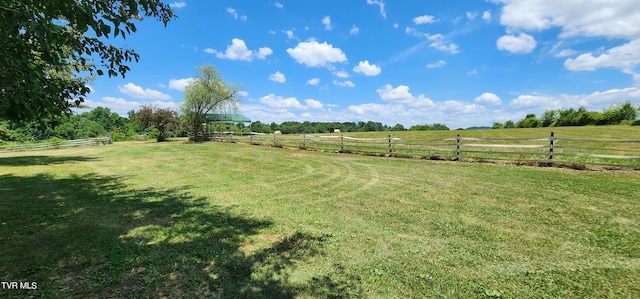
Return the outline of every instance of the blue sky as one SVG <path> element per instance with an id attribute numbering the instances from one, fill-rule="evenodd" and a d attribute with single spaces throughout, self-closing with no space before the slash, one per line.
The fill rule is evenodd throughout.
<path id="1" fill-rule="evenodd" d="M 178 110 L 186 83 L 193 77 L 197 66 L 210 63 L 218 67 L 226 81 L 242 84 L 242 103 L 238 111 L 253 120 L 265 122 L 302 121 L 377 121 L 389 125 L 402 124 L 407 127 L 418 124 L 444 123 L 451 128 L 485 126 L 510 119 L 519 120 L 529 113 L 541 114 L 544 110 L 582 106 L 598 111 L 612 104 L 626 102 L 640 104 L 640 9 L 637 0 L 598 1 L 516 0 L 461 1 L 426 0 L 374 0 L 324 1 L 302 0 L 203 1 L 186 0 L 170 2 L 179 17 L 164 28 L 160 22 L 150 18 L 139 23 L 137 32 L 125 40 L 115 39 L 109 42 L 134 49 L 142 56 L 124 79 L 100 77 L 90 84 L 92 91 L 87 102 L 89 107 L 104 106 L 123 115 L 148 103 Z"/>

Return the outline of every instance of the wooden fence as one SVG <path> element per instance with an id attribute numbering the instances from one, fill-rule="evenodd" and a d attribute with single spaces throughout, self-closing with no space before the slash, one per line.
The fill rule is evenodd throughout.
<path id="1" fill-rule="evenodd" d="M 110 144 L 112 142 L 110 137 L 102 137 L 100 138 L 94 138 L 74 140 L 60 140 L 44 142 L 40 143 L 24 144 L 10 144 L 7 146 L 0 147 L 0 152 L 28 151 L 35 150 L 55 149 L 62 148 L 74 147 L 87 146 L 92 146 Z"/>
<path id="2" fill-rule="evenodd" d="M 213 140 L 231 142 L 242 142 L 279 147 L 293 147 L 303 149 L 393 157 L 409 157 L 438 160 L 465 161 L 497 161 L 502 160 L 525 164 L 545 163 L 573 163 L 640 168 L 640 140 L 562 138 L 551 133 L 549 137 L 529 138 L 488 138 L 464 137 L 461 133 L 448 138 L 429 138 L 421 139 L 395 138 L 389 135 L 385 138 L 356 138 L 342 135 L 286 134 L 263 134 L 255 133 L 243 135 L 226 134 L 216 134 Z"/>

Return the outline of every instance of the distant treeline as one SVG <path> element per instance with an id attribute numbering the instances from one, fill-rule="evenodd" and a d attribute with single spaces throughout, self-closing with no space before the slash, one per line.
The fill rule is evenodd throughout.
<path id="1" fill-rule="evenodd" d="M 383 125 L 382 123 L 370 121 L 366 122 L 311 122 L 307 121 L 303 122 L 284 122 L 280 124 L 273 122 L 270 124 L 265 124 L 257 121 L 250 124 L 250 128 L 243 128 L 243 130 L 248 132 L 249 129 L 255 132 L 266 133 L 272 133 L 276 131 L 280 131 L 284 134 L 321 133 L 331 133 L 338 129 L 341 132 L 363 132 L 386 131 L 405 131 L 407 130 L 402 124 L 397 124 L 393 126 Z M 446 125 L 437 123 L 430 125 L 416 125 L 409 128 L 408 130 L 414 131 L 427 130 L 450 130 Z"/>
<path id="2" fill-rule="evenodd" d="M 640 125 L 640 120 L 638 120 L 638 113 L 640 107 L 635 107 L 629 102 L 613 105 L 601 112 L 591 111 L 587 111 L 583 106 L 576 110 L 572 108 L 567 109 L 549 110 L 545 111 L 540 119 L 534 114 L 529 114 L 523 119 L 517 122 L 509 120 L 504 123 L 495 122 L 491 129 L 514 128 L 558 127 L 562 126 L 613 125 L 625 124 L 628 125 Z"/>
<path id="3" fill-rule="evenodd" d="M 128 114 L 129 117 L 123 117 L 107 108 L 101 107 L 97 107 L 90 111 L 76 114 L 56 116 L 49 118 L 32 121 L 15 122 L 9 121 L 0 121 L 0 143 L 5 142 L 14 142 L 27 143 L 56 138 L 69 140 L 90 138 L 106 136 L 111 136 L 114 141 L 130 140 L 144 136 L 144 138 L 154 138 L 159 133 L 152 127 L 144 127 L 139 120 L 134 120 L 136 112 L 132 110 Z M 175 135 L 180 132 L 170 132 Z"/>

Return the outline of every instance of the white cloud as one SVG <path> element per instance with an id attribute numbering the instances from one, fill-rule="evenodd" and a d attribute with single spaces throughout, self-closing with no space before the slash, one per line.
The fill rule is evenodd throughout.
<path id="1" fill-rule="evenodd" d="M 444 66 L 445 64 L 446 66 L 446 61 L 442 60 L 438 60 L 437 62 L 429 64 L 426 65 L 427 68 L 439 68 Z"/>
<path id="2" fill-rule="evenodd" d="M 247 20 L 247 16 L 245 15 L 241 15 L 240 17 L 236 9 L 232 8 L 233 7 L 228 7 L 226 10 L 228 13 L 232 15 L 234 19 L 239 19 L 243 21 L 245 21 Z"/>
<path id="3" fill-rule="evenodd" d="M 282 8 L 281 9 L 285 6 L 283 4 L 277 1 L 273 4 L 278 8 Z"/>
<path id="4" fill-rule="evenodd" d="M 322 23 L 325 27 L 325 30 L 330 31 L 332 30 L 332 26 L 330 16 L 326 16 L 322 19 Z"/>
<path id="5" fill-rule="evenodd" d="M 359 29 L 355 24 L 352 27 L 351 31 L 350 29 L 350 35 L 357 35 L 359 33 Z"/>
<path id="6" fill-rule="evenodd" d="M 389 102 L 406 104 L 412 106 L 433 106 L 433 101 L 427 97 L 422 94 L 418 96 L 412 95 L 409 90 L 410 88 L 405 85 L 400 85 L 394 89 L 390 84 L 386 84 L 383 88 L 377 89 L 376 90 L 382 100 Z"/>
<path id="7" fill-rule="evenodd" d="M 556 98 L 549 96 L 527 95 L 519 95 L 516 99 L 512 100 L 509 106 L 514 109 L 525 109 L 539 107 L 549 107 L 549 109 L 557 109 L 562 107 L 562 105 L 558 98 Z"/>
<path id="8" fill-rule="evenodd" d="M 564 1 L 560 3 L 556 0 L 492 0 L 504 4 L 499 23 L 508 27 L 508 31 L 541 31 L 554 27 L 561 28 L 560 38 L 580 36 L 600 36 L 608 38 L 614 38 L 633 39 L 640 38 L 640 6 L 636 0 L 598 1 Z"/>
<path id="9" fill-rule="evenodd" d="M 260 120 L 264 123 L 275 122 L 280 123 L 284 121 L 301 120 L 295 113 L 291 112 L 286 108 L 281 108 L 271 107 L 261 103 L 256 104 L 244 104 L 240 106 L 240 110 L 242 114 L 252 119 Z"/>
<path id="10" fill-rule="evenodd" d="M 474 99 L 474 102 L 478 104 L 485 105 L 498 105 L 502 104 L 501 98 L 496 95 L 497 94 L 487 92 L 482 94 Z"/>
<path id="11" fill-rule="evenodd" d="M 177 9 L 182 8 L 186 6 L 186 3 L 182 1 L 177 1 L 170 4 L 171 9 L 172 8 L 176 8 Z"/>
<path id="12" fill-rule="evenodd" d="M 633 74 L 635 69 L 640 65 L 640 39 L 637 39 L 623 45 L 609 49 L 604 53 L 596 57 L 591 53 L 583 54 L 573 59 L 567 59 L 564 64 L 566 69 L 573 71 L 592 71 L 601 68 L 617 68 L 628 74 Z"/>
<path id="13" fill-rule="evenodd" d="M 335 80 L 334 79 L 333 84 L 337 86 L 347 87 L 351 87 L 351 88 L 355 87 L 355 84 L 351 81 L 350 80 L 340 81 Z"/>
<path id="14" fill-rule="evenodd" d="M 458 45 L 448 40 L 441 34 L 435 34 L 423 33 L 411 27 L 406 27 L 405 33 L 415 36 L 419 38 L 425 38 L 430 42 L 429 47 L 434 48 L 438 50 L 455 54 L 459 53 Z M 423 45 L 422 43 L 418 45 L 411 48 L 407 50 L 405 54 L 414 53 L 418 51 Z"/>
<path id="15" fill-rule="evenodd" d="M 398 23 L 394 23 L 393 26 L 396 30 L 397 29 L 399 28 L 399 24 Z"/>
<path id="16" fill-rule="evenodd" d="M 558 37 L 562 39 L 584 37 L 601 37 L 605 39 L 593 39 L 601 42 L 619 40 L 625 40 L 627 43 L 609 49 L 605 51 L 598 50 L 580 55 L 575 58 L 567 59 L 564 64 L 565 68 L 572 71 L 591 71 L 601 68 L 614 68 L 628 74 L 635 74 L 640 62 L 640 22 L 640 6 L 636 0 L 598 1 L 563 1 L 560 6 L 556 0 L 538 0 L 534 1 L 516 0 L 491 0 L 495 3 L 503 4 L 500 23 L 507 27 L 507 33 L 526 31 L 542 31 L 552 29 L 559 31 Z M 559 57 L 573 56 L 576 52 L 570 49 L 566 49 L 555 55 Z"/>
<path id="17" fill-rule="evenodd" d="M 270 74 L 269 79 L 270 80 L 275 82 L 282 83 L 286 82 L 286 78 L 284 74 L 283 74 L 278 71 L 276 73 Z"/>
<path id="18" fill-rule="evenodd" d="M 320 80 L 319 78 L 313 78 L 309 80 L 305 83 L 308 85 L 314 85 L 314 86 L 319 84 Z"/>
<path id="19" fill-rule="evenodd" d="M 427 24 L 434 23 L 435 21 L 434 17 L 429 15 L 422 15 L 424 16 L 420 16 L 413 18 L 413 20 L 414 24 L 418 25 L 423 24 Z"/>
<path id="20" fill-rule="evenodd" d="M 432 102 L 422 95 L 414 96 L 409 93 L 404 96 L 410 99 L 404 103 L 396 101 L 373 102 L 356 105 L 350 105 L 343 109 L 338 109 L 339 105 L 331 103 L 327 104 L 306 100 L 298 102 L 295 98 L 285 98 L 272 95 L 265 97 L 256 104 L 243 105 L 240 109 L 244 115 L 260 120 L 264 123 L 290 121 L 337 121 L 337 122 L 365 120 L 379 121 L 385 124 L 392 125 L 400 123 L 408 127 L 415 124 L 444 123 L 451 128 L 468 127 L 474 125 L 490 124 L 495 121 L 504 121 L 508 119 L 517 119 L 512 116 L 498 110 L 489 111 L 481 105 L 458 100 L 450 100 L 438 102 Z"/>
<path id="21" fill-rule="evenodd" d="M 477 17 L 477 13 L 473 12 L 468 12 L 467 10 L 466 14 L 467 18 L 472 21 Z"/>
<path id="22" fill-rule="evenodd" d="M 421 37 L 425 36 L 426 34 L 421 33 L 414 29 L 415 28 L 409 27 L 407 26 L 405 29 L 405 33 L 408 34 L 413 34 L 414 36 Z"/>
<path id="23" fill-rule="evenodd" d="M 576 52 L 575 50 L 569 49 L 564 49 L 554 55 L 556 57 L 566 57 L 574 55 Z"/>
<path id="24" fill-rule="evenodd" d="M 484 11 L 482 15 L 482 19 L 487 22 L 490 22 L 491 20 L 491 13 L 488 9 L 487 11 Z"/>
<path id="25" fill-rule="evenodd" d="M 145 104 L 143 104 L 139 102 L 132 101 L 128 101 L 123 98 L 110 97 L 106 96 L 107 97 L 102 97 L 102 101 L 106 103 L 110 106 L 113 107 L 118 107 L 122 109 L 120 110 L 125 110 L 127 111 L 140 109 L 139 108 Z"/>
<path id="26" fill-rule="evenodd" d="M 125 94 L 135 98 L 145 99 L 164 100 L 168 100 L 172 97 L 168 95 L 156 90 L 150 89 L 144 89 L 140 86 L 136 85 L 132 83 L 128 83 L 123 86 L 118 86 L 119 91 Z"/>
<path id="27" fill-rule="evenodd" d="M 272 54 L 273 52 L 270 48 L 266 47 L 258 48 L 260 49 L 256 52 L 248 49 L 245 42 L 242 39 L 234 38 L 232 40 L 232 44 L 227 46 L 226 52 L 222 53 L 212 49 L 208 48 L 203 51 L 206 53 L 213 54 L 215 53 L 218 58 L 231 60 L 252 61 L 254 57 L 260 59 L 265 59 L 267 56 Z"/>
<path id="28" fill-rule="evenodd" d="M 439 34 L 434 34 L 436 35 L 432 35 L 428 36 L 428 39 L 433 42 L 428 46 L 444 52 L 448 52 L 452 54 L 456 54 L 459 53 L 458 46 L 458 45 L 445 39 L 443 35 Z"/>
<path id="29" fill-rule="evenodd" d="M 287 31 L 283 31 L 287 36 L 288 39 L 294 39 L 296 38 L 292 30 L 285 30 Z"/>
<path id="30" fill-rule="evenodd" d="M 505 50 L 514 53 L 531 53 L 535 48 L 537 44 L 536 40 L 530 35 L 525 33 L 521 33 L 517 36 L 513 35 L 505 35 L 499 38 L 496 43 L 498 50 Z"/>
<path id="31" fill-rule="evenodd" d="M 262 47 L 260 48 L 259 49 L 257 54 L 256 52 L 256 57 L 259 59 L 266 59 L 266 57 L 272 54 L 273 54 L 273 50 L 267 47 Z"/>
<path id="32" fill-rule="evenodd" d="M 378 5 L 380 10 L 380 14 L 386 19 L 387 18 L 385 10 L 385 3 L 381 0 L 367 0 L 367 4 L 372 5 Z"/>
<path id="33" fill-rule="evenodd" d="M 466 74 L 469 76 L 474 76 L 478 74 L 477 70 L 475 69 L 473 69 Z"/>
<path id="34" fill-rule="evenodd" d="M 441 112 L 447 114 L 463 114 L 461 115 L 470 114 L 475 114 L 486 110 L 483 106 L 476 104 L 470 104 L 466 102 L 457 100 L 448 100 L 441 102 L 437 103 L 437 109 Z"/>
<path id="35" fill-rule="evenodd" d="M 249 92 L 245 91 L 238 91 L 238 95 L 243 96 L 241 97 L 245 97 L 249 95 Z"/>
<path id="36" fill-rule="evenodd" d="M 381 68 L 378 66 L 374 64 L 370 64 L 368 60 L 363 60 L 365 61 L 360 61 L 357 66 L 356 65 L 353 69 L 354 72 L 363 74 L 367 76 L 375 76 L 381 73 Z"/>
<path id="37" fill-rule="evenodd" d="M 225 53 L 215 52 L 217 57 L 224 59 L 236 60 L 251 61 L 253 58 L 253 52 L 247 48 L 246 44 L 243 40 L 236 38 L 232 38 L 232 44 L 227 46 Z"/>
<path id="38" fill-rule="evenodd" d="M 578 96 L 577 106 L 584 106 L 588 109 L 593 110 L 600 110 L 607 107 L 612 104 L 616 104 L 620 103 L 621 99 L 627 100 L 633 103 L 640 103 L 640 88 L 636 87 L 628 87 L 630 88 L 618 89 L 612 89 L 601 92 L 596 91 L 586 96 Z"/>
<path id="39" fill-rule="evenodd" d="M 341 78 L 347 78 L 349 77 L 349 73 L 345 71 L 335 71 L 333 74 L 338 77 Z"/>
<path id="40" fill-rule="evenodd" d="M 167 101 L 153 101 L 149 102 L 127 101 L 126 99 L 119 97 L 112 97 L 106 96 L 102 97 L 100 101 L 95 101 L 89 100 L 85 101 L 86 106 L 94 108 L 100 106 L 108 108 L 113 112 L 115 112 L 120 115 L 126 116 L 128 111 L 134 110 L 138 110 L 144 105 L 151 105 L 160 108 L 170 109 L 176 111 L 179 109 L 179 104 L 175 102 Z"/>
<path id="41" fill-rule="evenodd" d="M 418 107 L 413 107 L 398 103 L 387 103 L 383 104 L 373 103 L 369 103 L 357 105 L 352 105 L 347 108 L 347 112 L 354 114 L 352 119 L 371 119 L 378 120 L 390 125 L 401 123 L 408 127 L 415 124 L 442 123 L 446 124 L 452 128 L 467 127 L 475 124 L 479 120 L 491 124 L 491 118 L 498 117 L 497 113 L 487 113 L 487 111 L 483 106 L 475 104 L 470 104 L 463 101 L 450 100 Z"/>
<path id="42" fill-rule="evenodd" d="M 169 84 L 169 88 L 181 91 L 184 91 L 187 85 L 188 86 L 192 81 L 193 83 L 194 78 L 185 78 L 183 79 L 170 79 Z"/>
<path id="43" fill-rule="evenodd" d="M 319 101 L 314 99 L 306 99 L 305 102 L 308 107 L 312 109 L 321 109 L 323 108 L 323 104 Z"/>
<path id="44" fill-rule="evenodd" d="M 274 94 L 270 94 L 259 99 L 259 102 L 265 105 L 269 108 L 276 109 L 307 109 L 307 107 L 303 105 L 294 97 L 289 97 L 285 98 L 281 96 L 277 96 Z"/>
<path id="45" fill-rule="evenodd" d="M 226 10 L 228 13 L 232 15 L 234 19 L 237 19 L 238 18 L 238 14 L 236 10 L 234 8 L 230 7 L 229 6 Z"/>
<path id="46" fill-rule="evenodd" d="M 640 87 L 640 74 L 636 74 L 632 76 L 632 82 L 633 86 L 638 87 Z"/>
<path id="47" fill-rule="evenodd" d="M 324 67 L 336 62 L 343 62 L 347 61 L 347 57 L 341 49 L 334 47 L 326 42 L 320 43 L 314 40 L 306 42 L 300 42 L 296 47 L 287 49 L 287 53 L 299 63 L 311 67 Z"/>
<path id="48" fill-rule="evenodd" d="M 358 117 L 363 117 L 363 115 L 371 116 L 372 115 L 380 116 L 387 115 L 391 111 L 402 112 L 403 107 L 399 105 L 391 106 L 393 105 L 387 105 L 372 103 L 366 103 L 368 104 L 350 105 L 347 109 L 350 111 L 360 116 Z"/>

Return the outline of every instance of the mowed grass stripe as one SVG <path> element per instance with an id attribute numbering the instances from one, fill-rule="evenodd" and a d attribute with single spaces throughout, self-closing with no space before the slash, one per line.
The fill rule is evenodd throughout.
<path id="1" fill-rule="evenodd" d="M 2 281 L 36 279 L 42 287 L 34 293 L 62 297 L 110 296 L 116 294 L 138 297 L 176 296 L 267 297 L 376 297 L 395 298 L 418 297 L 639 297 L 640 207 L 636 191 L 640 189 L 640 173 L 631 171 L 602 172 L 385 158 L 282 149 L 242 144 L 212 143 L 195 144 L 130 142 L 101 147 L 6 154 L 0 154 L 0 206 L 5 213 L 0 231 L 4 245 L 0 255 Z"/>

